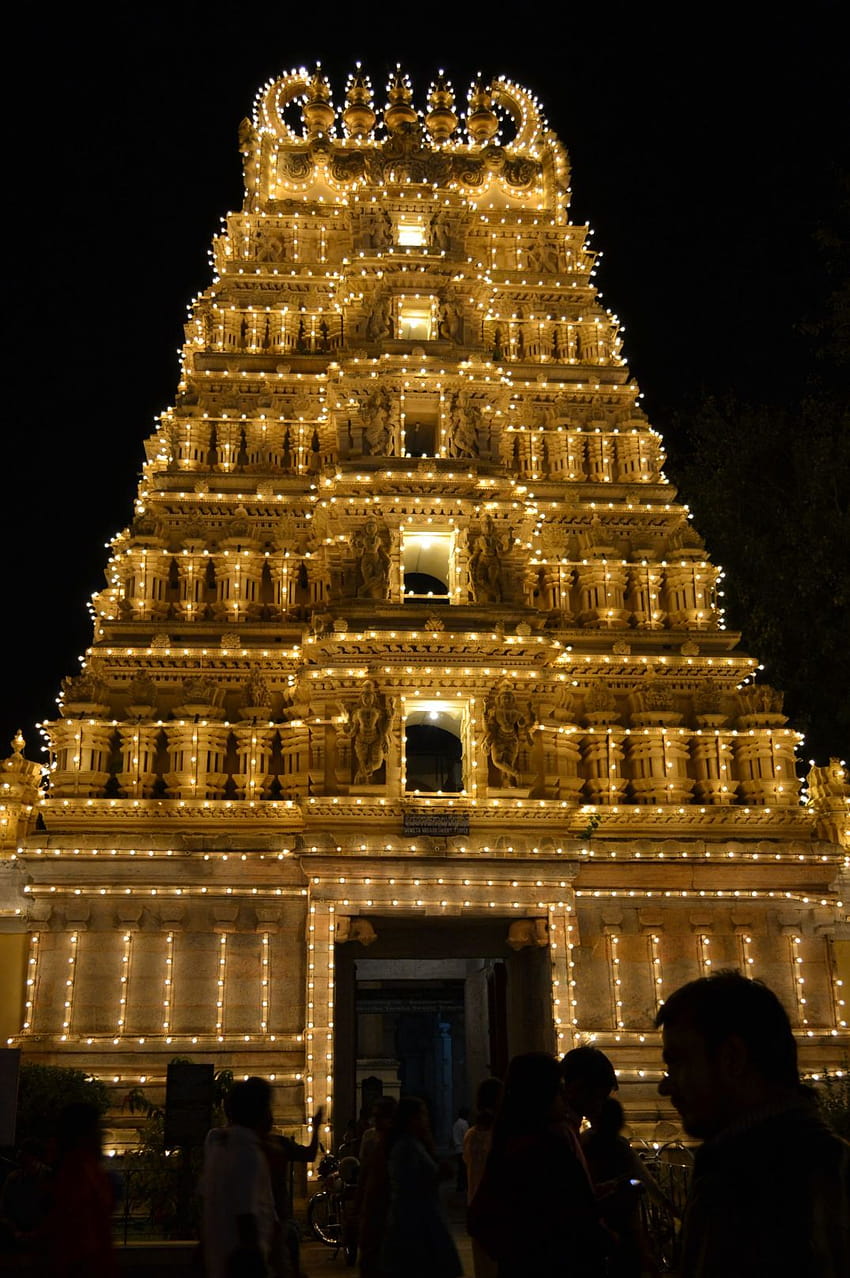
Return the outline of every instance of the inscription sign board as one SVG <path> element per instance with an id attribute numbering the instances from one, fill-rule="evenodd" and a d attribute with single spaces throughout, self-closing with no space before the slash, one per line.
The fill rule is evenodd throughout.
<path id="1" fill-rule="evenodd" d="M 417 810 L 405 811 L 403 819 L 403 831 L 404 835 L 423 836 L 452 837 L 470 834 L 469 812 L 465 811 L 451 810 Z"/>

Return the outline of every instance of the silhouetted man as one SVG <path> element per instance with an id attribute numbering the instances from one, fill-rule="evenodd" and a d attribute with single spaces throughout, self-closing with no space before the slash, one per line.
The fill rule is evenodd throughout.
<path id="1" fill-rule="evenodd" d="M 812 1091 L 800 1083 L 796 1044 L 786 1012 L 772 990 L 733 971 L 723 971 L 680 987 L 662 1006 L 655 1021 L 662 1029 L 666 1073 L 658 1091 L 672 1100 L 686 1132 L 705 1141 L 697 1153 L 683 1229 L 682 1278 L 779 1278 L 845 1278 L 850 1272 L 850 1147 L 822 1121 Z"/>
<path id="2" fill-rule="evenodd" d="M 265 1278 L 277 1222 L 268 1161 L 261 1142 L 270 1125 L 271 1088 L 263 1078 L 251 1077 L 234 1085 L 228 1097 L 228 1127 L 211 1129 L 206 1138 L 202 1179 L 204 1259 L 209 1278 Z"/>
<path id="3" fill-rule="evenodd" d="M 618 1089 L 616 1074 L 609 1058 L 601 1050 L 590 1045 L 584 1045 L 571 1050 L 563 1057 L 560 1067 L 563 1080 L 563 1090 L 566 1103 L 566 1119 L 569 1133 L 577 1158 L 590 1177 L 579 1135 L 582 1121 L 586 1118 L 589 1122 L 597 1117 L 611 1092 Z"/>

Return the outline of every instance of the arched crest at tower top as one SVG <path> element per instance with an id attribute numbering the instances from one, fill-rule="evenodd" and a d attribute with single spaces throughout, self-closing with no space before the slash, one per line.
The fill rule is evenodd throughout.
<path id="1" fill-rule="evenodd" d="M 569 163 L 565 148 L 548 127 L 540 105 L 530 90 L 502 76 L 487 84 L 480 79 L 469 85 L 464 102 L 441 71 L 418 102 L 410 81 L 400 68 L 389 78 L 385 108 L 378 106 L 369 78 L 359 67 L 350 77 L 338 106 L 330 83 L 319 67 L 312 73 L 303 68 L 291 70 L 263 86 L 256 99 L 253 119 L 242 121 L 239 144 L 244 158 L 247 204 L 255 210 L 286 199 L 322 198 L 340 204 L 372 187 L 418 185 L 456 191 L 474 204 L 565 210 L 569 200 Z"/>

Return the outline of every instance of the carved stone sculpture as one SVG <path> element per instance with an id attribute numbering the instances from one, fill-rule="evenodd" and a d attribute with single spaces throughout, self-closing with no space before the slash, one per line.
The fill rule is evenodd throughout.
<path id="1" fill-rule="evenodd" d="M 392 399 L 387 387 L 381 387 L 370 394 L 366 399 L 361 412 L 364 430 L 363 435 L 369 456 L 389 456 L 394 454 L 394 436 L 392 414 Z"/>
<path id="2" fill-rule="evenodd" d="M 374 341 L 393 337 L 393 325 L 391 299 L 385 294 L 379 294 L 374 301 L 367 321 L 366 330 L 367 339 Z"/>
<path id="3" fill-rule="evenodd" d="M 374 680 L 365 680 L 359 700 L 348 713 L 348 732 L 351 738 L 356 768 L 354 778 L 354 784 L 369 784 L 373 776 L 384 764 L 386 757 L 392 706 L 390 701 L 377 690 Z"/>
<path id="4" fill-rule="evenodd" d="M 514 787 L 520 783 L 521 775 L 516 766 L 521 746 L 525 744 L 530 746 L 533 742 L 531 730 L 534 722 L 534 715 L 529 705 L 526 713 L 520 708 L 513 691 L 505 682 L 500 682 L 488 698 L 485 710 L 485 738 L 489 757 L 502 779 L 505 786 Z"/>
<path id="5" fill-rule="evenodd" d="M 354 534 L 351 544 L 358 556 L 358 581 L 357 594 L 358 598 L 385 600 L 388 594 L 390 562 L 389 550 L 390 536 L 387 527 L 373 517 L 366 520 L 365 525 Z"/>
<path id="6" fill-rule="evenodd" d="M 491 516 L 487 515 L 484 520 L 480 530 L 474 538 L 469 563 L 469 568 L 475 603 L 498 603 L 504 599 L 501 557 L 510 549 L 511 539 L 500 536 Z"/>

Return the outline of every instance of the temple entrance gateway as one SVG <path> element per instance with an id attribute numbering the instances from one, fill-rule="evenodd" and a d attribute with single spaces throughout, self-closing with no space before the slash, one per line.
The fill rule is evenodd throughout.
<path id="1" fill-rule="evenodd" d="M 473 1106 L 478 1082 L 491 1075 L 503 1076 L 509 1058 L 520 1051 L 553 1050 L 550 965 L 546 946 L 512 947 L 511 918 L 468 919 L 370 918 L 376 936 L 367 947 L 352 941 L 335 946 L 336 975 L 334 1108 L 337 1134 L 381 1095 L 419 1094 L 428 1102 L 438 1146 L 448 1148 L 452 1121 L 461 1105 Z"/>

